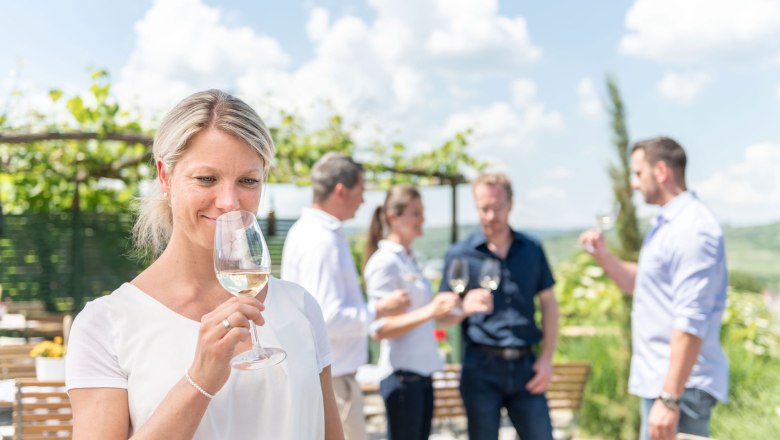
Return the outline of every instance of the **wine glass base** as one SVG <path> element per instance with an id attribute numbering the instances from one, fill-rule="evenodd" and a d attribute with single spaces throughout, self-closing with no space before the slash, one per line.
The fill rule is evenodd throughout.
<path id="1" fill-rule="evenodd" d="M 281 362 L 286 358 L 287 354 L 284 350 L 276 348 L 263 348 L 258 357 L 250 350 L 242 353 L 234 357 L 231 361 L 231 366 L 236 369 L 241 370 L 254 370 L 273 366 Z"/>

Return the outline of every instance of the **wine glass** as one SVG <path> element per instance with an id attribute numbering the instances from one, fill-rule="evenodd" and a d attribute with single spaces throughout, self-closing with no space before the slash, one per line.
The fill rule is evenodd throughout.
<path id="1" fill-rule="evenodd" d="M 479 281 L 481 287 L 492 292 L 496 291 L 501 281 L 501 265 L 499 261 L 492 258 L 488 258 L 483 261 L 480 272 L 480 277 Z"/>
<path id="2" fill-rule="evenodd" d="M 449 286 L 457 295 L 462 295 L 465 291 L 469 281 L 469 269 L 468 262 L 462 258 L 456 257 L 451 260 L 448 272 L 448 278 Z"/>
<path id="3" fill-rule="evenodd" d="M 612 229 L 615 225 L 616 220 L 617 216 L 616 214 L 617 210 L 613 210 L 597 213 L 595 216 L 596 225 L 596 229 L 603 234 Z M 583 245 L 583 247 L 588 253 L 592 253 L 596 250 L 592 246 L 588 245 Z"/>
<path id="4" fill-rule="evenodd" d="M 253 213 L 245 211 L 232 211 L 219 216 L 216 221 L 214 256 L 214 265 L 217 277 L 221 285 L 230 293 L 236 296 L 255 296 L 267 285 L 271 269 L 271 257 L 262 232 Z M 259 340 L 258 330 L 253 321 L 249 321 L 249 329 L 252 341 L 252 349 L 234 357 L 231 361 L 233 368 L 244 370 L 252 370 L 272 366 L 286 359 L 286 352 L 279 348 L 262 347 Z"/>
<path id="5" fill-rule="evenodd" d="M 599 230 L 602 232 L 606 232 L 610 230 L 615 226 L 616 216 L 614 212 L 605 212 L 603 213 L 598 213 L 595 217 L 597 228 Z"/>
<path id="6" fill-rule="evenodd" d="M 463 258 L 456 257 L 451 260 L 448 272 L 448 279 L 449 287 L 458 295 L 462 296 L 468 286 L 469 278 L 469 268 L 467 260 Z M 461 308 L 457 307 L 450 312 L 454 316 L 460 316 L 463 312 Z"/>

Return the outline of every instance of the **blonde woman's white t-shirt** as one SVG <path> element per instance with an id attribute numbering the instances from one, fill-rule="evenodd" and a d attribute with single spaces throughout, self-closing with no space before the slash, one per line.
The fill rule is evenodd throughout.
<path id="1" fill-rule="evenodd" d="M 216 439 L 318 439 L 324 437 L 324 413 L 319 375 L 323 368 L 332 363 L 323 317 L 316 301 L 299 285 L 271 278 L 263 315 L 267 323 L 260 327 L 261 341 L 264 345 L 284 348 L 288 355 L 285 361 L 273 367 L 251 371 L 232 370 L 228 381 L 212 400 L 193 438 L 197 440 Z M 80 388 L 127 388 L 132 433 L 140 428 L 151 416 L 169 391 L 182 377 L 194 358 L 200 324 L 169 309 L 133 285 L 127 282 L 111 294 L 90 302 L 74 321 L 67 354 L 66 385 L 68 390 Z"/>

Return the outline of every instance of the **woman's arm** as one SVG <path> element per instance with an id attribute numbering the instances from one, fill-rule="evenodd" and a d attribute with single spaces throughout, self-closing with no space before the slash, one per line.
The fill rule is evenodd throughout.
<path id="1" fill-rule="evenodd" d="M 83 388 L 71 390 L 69 394 L 72 408 L 74 429 L 73 437 L 80 440 L 101 440 L 128 439 L 130 426 L 127 389 L 114 388 Z M 133 436 L 132 439 L 160 438 L 160 434 L 164 433 L 167 440 L 189 439 L 193 437 L 208 406 L 209 399 L 199 392 L 182 378 L 171 390 L 152 416 Z"/>
<path id="2" fill-rule="evenodd" d="M 73 417 L 73 438 L 84 440 L 100 440 L 127 439 L 129 434 L 129 415 L 127 390 L 118 388 L 84 388 L 70 390 L 69 394 Z"/>
<path id="3" fill-rule="evenodd" d="M 325 440 L 344 440 L 344 435 L 343 430 L 332 385 L 331 370 L 330 366 L 326 366 L 320 374 L 320 381 L 323 401 L 324 411 Z"/>
<path id="4" fill-rule="evenodd" d="M 435 296 L 431 302 L 419 308 L 407 313 L 391 317 L 387 317 L 381 326 L 375 330 L 373 335 L 376 340 L 398 338 L 430 319 L 440 319 L 450 314 L 454 308 L 460 304 L 458 296 L 453 293 L 442 292 Z"/>
<path id="5" fill-rule="evenodd" d="M 223 387 L 230 374 L 231 368 L 229 362 L 238 343 L 249 339 L 248 326 L 249 318 L 259 325 L 264 323 L 261 312 L 264 307 L 256 298 L 233 297 L 202 317 L 195 357 L 188 371 L 192 380 L 207 393 L 214 394 Z M 74 387 L 69 390 L 74 420 L 74 439 L 127 439 L 130 431 L 128 392 L 123 388 L 84 388 Z M 134 427 L 134 439 L 164 439 L 168 440 L 191 439 L 197 429 L 210 401 L 208 397 L 187 381 L 183 371 L 181 378 L 169 391 L 150 418 L 140 427 Z M 227 318 L 231 326 L 228 330 L 221 322 Z M 74 332 L 72 343 L 78 344 L 78 334 Z M 87 335 L 81 335 L 85 338 L 79 345 L 86 344 Z"/>

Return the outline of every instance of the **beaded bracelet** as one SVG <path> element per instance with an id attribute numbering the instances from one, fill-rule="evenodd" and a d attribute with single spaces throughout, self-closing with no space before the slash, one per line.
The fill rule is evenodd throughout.
<path id="1" fill-rule="evenodd" d="M 203 388 L 196 384 L 189 374 L 188 370 L 185 370 L 185 377 L 188 382 L 201 394 L 209 399 L 213 399 L 214 395 L 209 393 L 203 389 Z"/>

